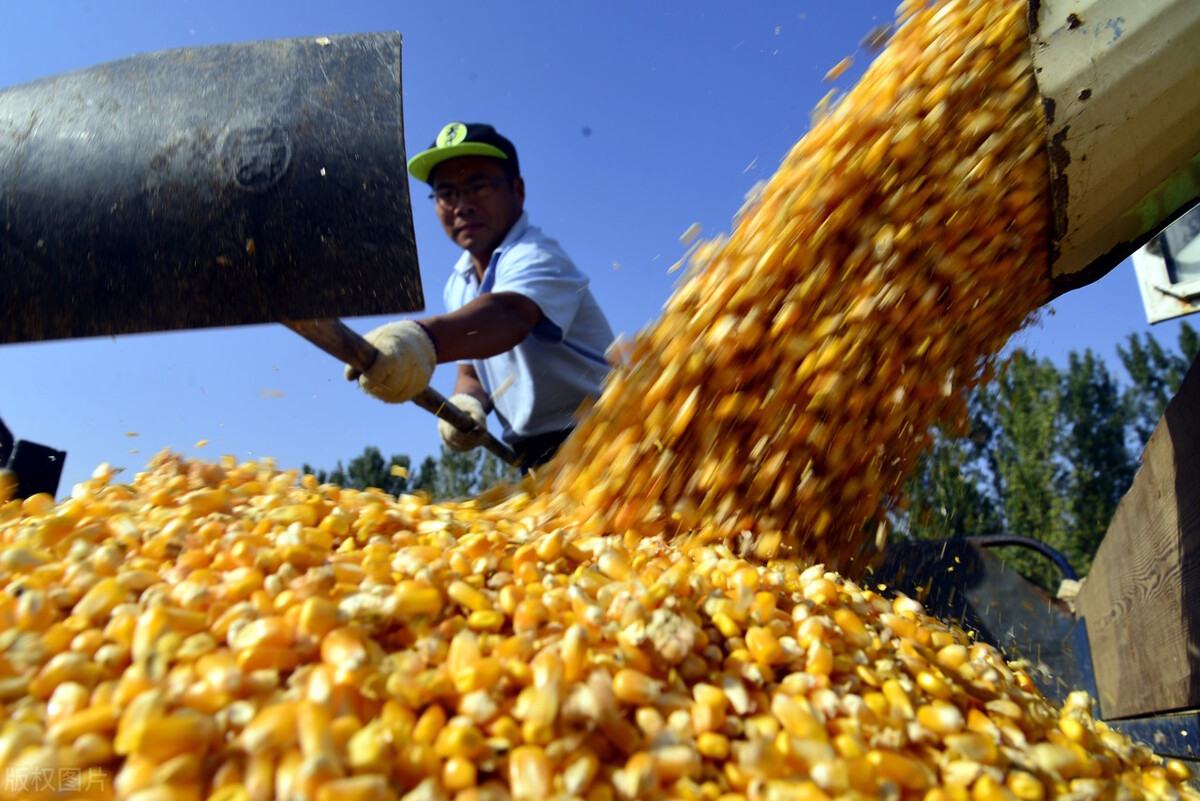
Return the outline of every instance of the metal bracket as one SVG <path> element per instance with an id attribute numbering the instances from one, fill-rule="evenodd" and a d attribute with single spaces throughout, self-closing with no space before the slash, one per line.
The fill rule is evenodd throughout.
<path id="1" fill-rule="evenodd" d="M 18 477 L 15 497 L 24 498 L 44 492 L 54 496 L 57 492 L 65 462 L 66 452 L 25 440 L 15 440 L 9 430 L 0 419 L 0 468 L 8 468 Z"/>

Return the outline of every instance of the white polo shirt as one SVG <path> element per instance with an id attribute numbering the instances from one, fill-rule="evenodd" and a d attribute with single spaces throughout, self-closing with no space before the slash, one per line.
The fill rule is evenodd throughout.
<path id="1" fill-rule="evenodd" d="M 532 436 L 561 431 L 574 425 L 577 411 L 585 400 L 598 398 L 609 367 L 604 354 L 614 338 L 608 322 L 589 289 L 589 281 L 557 243 L 529 223 L 524 211 L 491 257 L 482 281 L 478 281 L 470 254 L 465 251 L 455 265 L 444 291 L 444 304 L 451 313 L 486 292 L 514 292 L 531 299 L 544 314 L 529 336 L 510 351 L 485 359 L 466 360 L 473 367 L 491 398 L 503 428 L 503 438 L 510 443 Z"/>

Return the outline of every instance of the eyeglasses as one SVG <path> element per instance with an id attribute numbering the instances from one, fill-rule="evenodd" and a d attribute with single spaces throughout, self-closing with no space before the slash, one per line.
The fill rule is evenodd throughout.
<path id="1" fill-rule="evenodd" d="M 438 206 L 448 209 L 456 207 L 461 200 L 469 202 L 479 202 L 491 195 L 495 188 L 512 179 L 506 175 L 492 180 L 479 180 L 470 182 L 462 187 L 442 186 L 430 193 L 429 198 L 436 202 Z"/>

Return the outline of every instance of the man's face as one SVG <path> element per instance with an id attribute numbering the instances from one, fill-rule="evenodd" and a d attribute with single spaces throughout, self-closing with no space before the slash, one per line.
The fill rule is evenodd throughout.
<path id="1" fill-rule="evenodd" d="M 524 184 L 520 177 L 509 179 L 497 160 L 478 156 L 465 156 L 441 163 L 431 172 L 430 183 L 436 197 L 435 206 L 438 217 L 450 238 L 481 262 L 486 262 L 522 213 L 524 198 Z"/>

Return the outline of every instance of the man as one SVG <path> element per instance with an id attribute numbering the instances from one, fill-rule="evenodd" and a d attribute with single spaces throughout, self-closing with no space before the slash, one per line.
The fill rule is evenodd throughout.
<path id="1" fill-rule="evenodd" d="M 485 429 L 488 411 L 495 411 L 503 429 L 502 437 L 517 454 L 523 467 L 536 467 L 549 459 L 569 434 L 581 404 L 598 397 L 609 366 L 605 355 L 614 338 L 610 326 L 588 288 L 588 280 L 555 241 L 530 224 L 524 211 L 525 189 L 514 145 L 488 124 L 452 122 L 443 128 L 429 149 L 409 159 L 409 173 L 431 186 L 436 213 L 450 239 L 464 249 L 443 291 L 447 314 L 417 320 L 388 323 L 365 336 L 381 353 L 365 375 L 348 366 L 347 378 L 357 378 L 363 390 L 387 402 L 404 402 L 427 388 L 436 363 L 458 362 L 458 376 L 450 401 Z M 447 448 L 464 452 L 481 444 L 483 436 L 466 434 L 439 420 L 439 433 Z"/>

